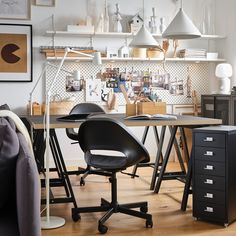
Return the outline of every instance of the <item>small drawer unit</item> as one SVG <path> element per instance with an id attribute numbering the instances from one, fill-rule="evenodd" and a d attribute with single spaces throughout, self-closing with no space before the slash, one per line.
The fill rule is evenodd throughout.
<path id="1" fill-rule="evenodd" d="M 193 129 L 193 217 L 202 220 L 219 223 L 226 226 L 233 221 L 236 220 L 236 126 L 225 126 L 214 126 L 198 128 Z"/>

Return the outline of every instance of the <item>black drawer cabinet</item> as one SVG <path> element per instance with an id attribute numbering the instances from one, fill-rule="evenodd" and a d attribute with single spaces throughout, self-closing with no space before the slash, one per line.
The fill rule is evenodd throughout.
<path id="1" fill-rule="evenodd" d="M 209 127 L 205 127 L 193 129 L 193 217 L 202 220 L 220 223 L 226 226 L 233 221 L 236 220 L 236 126 L 213 126 Z"/>

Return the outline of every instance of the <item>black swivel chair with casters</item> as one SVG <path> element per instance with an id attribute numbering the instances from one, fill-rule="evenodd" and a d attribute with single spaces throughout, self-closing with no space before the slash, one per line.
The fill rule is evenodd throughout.
<path id="1" fill-rule="evenodd" d="M 124 204 L 119 204 L 117 200 L 117 180 L 116 173 L 136 164 L 142 162 L 144 163 L 149 162 L 150 158 L 148 152 L 140 141 L 128 131 L 126 127 L 120 122 L 107 118 L 90 118 L 80 126 L 78 137 L 81 148 L 85 154 L 85 160 L 88 165 L 94 168 L 97 168 L 111 174 L 110 180 L 111 186 L 111 203 L 104 199 L 101 199 L 101 206 L 72 208 L 72 216 L 74 221 L 78 221 L 80 218 L 80 213 L 93 212 L 106 212 L 104 216 L 98 222 L 98 231 L 103 234 L 107 232 L 107 228 L 104 224 L 113 213 L 117 213 L 119 212 L 141 218 L 146 219 L 146 227 L 153 227 L 152 215 L 147 213 L 148 209 L 147 202 L 139 202 Z M 131 209 L 139 207 L 140 211 Z M 110 152 L 103 152 L 108 151 Z"/>
<path id="2" fill-rule="evenodd" d="M 105 112 L 102 107 L 94 103 L 80 103 L 76 105 L 75 105 L 70 112 L 70 114 L 88 114 L 92 113 L 97 114 L 95 113 L 101 114 L 105 114 Z M 100 174 L 104 175 L 103 173 L 98 171 L 92 170 L 92 169 L 88 164 L 86 168 L 87 169 L 81 169 L 80 167 L 78 171 L 68 171 L 68 173 L 69 175 L 74 174 L 78 174 L 76 175 L 82 174 L 84 174 L 83 175 L 80 180 L 80 185 L 85 185 L 85 183 L 84 179 L 85 179 L 87 175 L 92 174 Z M 67 136 L 72 140 L 76 142 L 73 143 L 77 143 L 79 142 L 78 137 L 78 131 L 72 128 L 67 128 L 66 131 Z"/>

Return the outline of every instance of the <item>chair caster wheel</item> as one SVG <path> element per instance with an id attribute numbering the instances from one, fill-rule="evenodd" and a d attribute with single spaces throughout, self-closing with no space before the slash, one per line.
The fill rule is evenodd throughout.
<path id="1" fill-rule="evenodd" d="M 108 227 L 99 223 L 98 230 L 101 234 L 105 234 L 107 232 L 108 228 Z"/>
<path id="2" fill-rule="evenodd" d="M 147 213 L 148 209 L 148 207 L 146 206 L 142 206 L 141 208 L 140 206 L 140 211 L 144 213 Z"/>
<path id="3" fill-rule="evenodd" d="M 153 221 L 151 220 L 146 220 L 146 228 L 152 228 L 153 226 Z"/>
<path id="4" fill-rule="evenodd" d="M 85 182 L 83 178 L 81 176 L 80 182 L 80 186 L 84 186 L 85 184 Z"/>
<path id="5" fill-rule="evenodd" d="M 74 222 L 76 222 L 81 219 L 81 218 L 80 214 L 76 213 L 73 213 L 72 211 L 72 218 Z"/>

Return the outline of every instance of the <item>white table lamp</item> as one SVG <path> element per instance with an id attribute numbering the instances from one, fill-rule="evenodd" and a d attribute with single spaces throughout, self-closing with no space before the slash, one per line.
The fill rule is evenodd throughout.
<path id="1" fill-rule="evenodd" d="M 228 78 L 232 76 L 232 66 L 228 63 L 221 63 L 216 66 L 215 74 L 217 78 L 218 76 L 219 82 L 219 88 L 218 93 L 221 94 L 230 94 L 231 92 L 230 79 Z"/>

